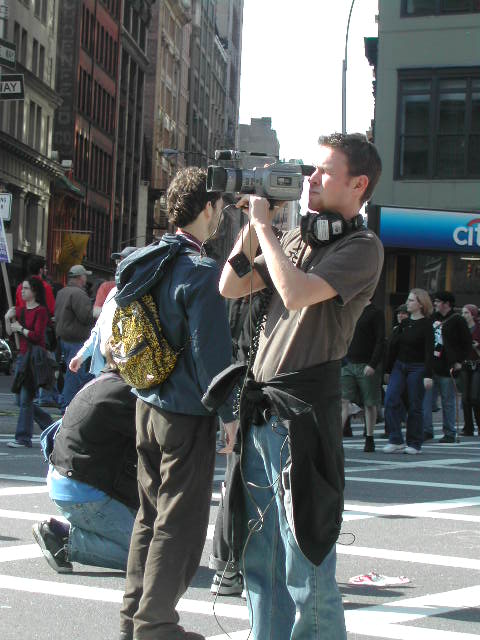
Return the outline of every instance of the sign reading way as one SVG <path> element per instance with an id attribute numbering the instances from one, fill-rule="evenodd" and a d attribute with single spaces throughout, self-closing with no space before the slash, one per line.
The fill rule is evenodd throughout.
<path id="1" fill-rule="evenodd" d="M 24 78 L 23 74 L 2 74 L 0 77 L 0 100 L 24 100 Z"/>

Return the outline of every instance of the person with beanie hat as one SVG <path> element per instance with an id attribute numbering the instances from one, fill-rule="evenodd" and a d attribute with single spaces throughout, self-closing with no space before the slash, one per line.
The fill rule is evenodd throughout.
<path id="1" fill-rule="evenodd" d="M 434 307 L 436 314 L 433 324 L 434 332 L 434 347 L 433 374 L 434 384 L 440 394 L 442 403 L 443 425 L 444 436 L 437 441 L 442 444 L 455 442 L 457 434 L 456 425 L 456 402 L 453 376 L 458 374 L 471 349 L 472 339 L 468 326 L 460 314 L 454 311 L 455 297 L 451 291 L 437 291 L 433 297 Z M 432 409 L 431 394 L 426 393 L 424 407 L 424 440 L 433 438 Z"/>

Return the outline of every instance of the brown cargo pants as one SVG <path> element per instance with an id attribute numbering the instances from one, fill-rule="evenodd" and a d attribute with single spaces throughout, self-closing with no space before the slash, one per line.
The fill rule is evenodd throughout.
<path id="1" fill-rule="evenodd" d="M 180 640 L 184 633 L 178 623 L 179 617 L 175 607 L 189 585 L 199 565 L 207 533 L 215 458 L 215 417 L 185 415 L 166 412 L 139 399 L 137 403 L 136 416 L 138 463 L 138 482 L 140 506 L 134 525 L 128 559 L 125 592 L 120 617 L 120 630 L 129 635 L 134 631 L 135 640 Z"/>

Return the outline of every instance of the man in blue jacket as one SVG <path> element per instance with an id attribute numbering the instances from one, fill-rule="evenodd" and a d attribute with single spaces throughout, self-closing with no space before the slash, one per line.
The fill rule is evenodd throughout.
<path id="1" fill-rule="evenodd" d="M 174 371 L 159 387 L 134 391 L 138 397 L 136 419 L 140 508 L 134 526 L 128 561 L 125 593 L 121 611 L 120 638 L 125 640 L 200 640 L 204 637 L 178 626 L 179 617 L 174 607 L 188 587 L 199 564 L 207 532 L 215 458 L 216 430 L 215 417 L 202 405 L 201 398 L 213 377 L 230 364 L 232 344 L 225 303 L 218 290 L 219 270 L 216 263 L 204 255 L 203 243 L 214 234 L 219 222 L 223 204 L 221 193 L 206 193 L 206 170 L 191 167 L 178 172 L 167 191 L 167 207 L 170 221 L 177 227 L 177 234 L 165 234 L 158 243 L 138 251 L 123 261 L 117 274 L 117 303 L 121 308 L 149 291 L 156 302 L 161 326 L 168 343 L 180 353 Z M 236 430 L 231 403 L 219 407 L 218 414 L 225 423 L 227 445 L 224 452 L 232 452 Z"/>

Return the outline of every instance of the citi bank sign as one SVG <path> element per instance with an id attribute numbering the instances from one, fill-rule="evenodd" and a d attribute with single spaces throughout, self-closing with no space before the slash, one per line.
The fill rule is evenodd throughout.
<path id="1" fill-rule="evenodd" d="M 467 253 L 471 254 L 480 253 L 480 211 L 469 213 L 437 210 L 409 209 L 397 207 L 380 207 L 380 237 L 385 247 L 394 247 L 406 249 L 433 250 L 448 252 Z"/>
<path id="2" fill-rule="evenodd" d="M 476 218 L 469 221 L 466 226 L 460 226 L 454 229 L 453 234 L 453 239 L 456 244 L 462 247 L 468 246 L 469 247 L 480 247 L 480 218 Z"/>

